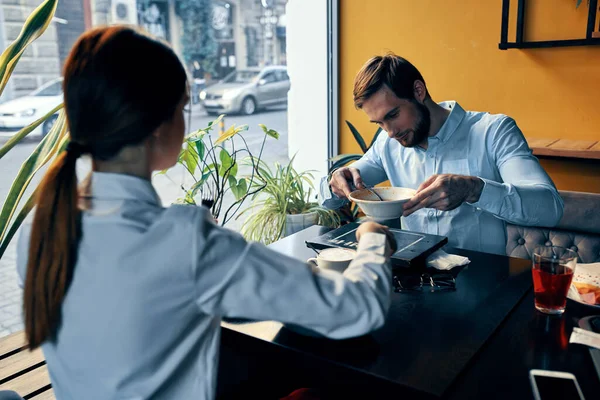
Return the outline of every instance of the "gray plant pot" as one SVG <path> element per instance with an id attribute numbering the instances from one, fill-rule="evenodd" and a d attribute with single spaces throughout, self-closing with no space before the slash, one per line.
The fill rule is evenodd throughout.
<path id="1" fill-rule="evenodd" d="M 317 224 L 318 220 L 318 214 L 314 212 L 302 214 L 290 214 L 286 216 L 286 226 L 284 236 L 288 236 L 294 233 L 316 224 Z"/>

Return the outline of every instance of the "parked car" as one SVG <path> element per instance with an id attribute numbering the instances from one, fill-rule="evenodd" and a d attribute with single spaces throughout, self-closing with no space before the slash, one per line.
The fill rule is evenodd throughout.
<path id="1" fill-rule="evenodd" d="M 58 78 L 48 82 L 29 94 L 25 96 L 0 104 L 0 136 L 9 137 L 14 135 L 20 130 L 46 114 L 63 101 L 62 82 L 62 78 Z M 30 136 L 45 136 L 51 129 L 55 122 L 59 114 L 55 114 L 32 132 L 31 131 Z"/>
<path id="2" fill-rule="evenodd" d="M 195 78 L 192 82 L 191 90 L 192 94 L 191 96 L 192 104 L 198 104 L 200 101 L 200 94 L 206 87 L 206 81 L 205 79 Z"/>
<path id="3" fill-rule="evenodd" d="M 208 114 L 239 113 L 250 115 L 263 108 L 287 103 L 287 94 L 290 88 L 290 80 L 285 66 L 270 66 L 262 69 L 252 68 L 234 71 L 218 83 L 200 92 L 200 100 Z"/>

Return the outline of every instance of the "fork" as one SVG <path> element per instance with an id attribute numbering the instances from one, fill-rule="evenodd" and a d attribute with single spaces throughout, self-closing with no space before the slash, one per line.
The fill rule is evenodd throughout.
<path id="1" fill-rule="evenodd" d="M 211 210 L 215 202 L 215 197 L 213 192 L 212 187 L 207 181 L 201 192 L 201 205 L 204 206 L 210 210 Z"/>

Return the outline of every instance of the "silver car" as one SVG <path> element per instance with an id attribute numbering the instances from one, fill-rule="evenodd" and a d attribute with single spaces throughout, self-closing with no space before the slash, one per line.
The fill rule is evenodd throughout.
<path id="1" fill-rule="evenodd" d="M 28 95 L 0 104 L 0 137 L 11 137 L 23 128 L 29 125 L 46 114 L 63 101 L 62 82 L 62 78 L 58 78 L 48 82 Z M 30 137 L 37 136 L 45 136 L 50 130 L 58 117 L 58 113 L 45 120 L 43 124 L 30 133 Z"/>
<path id="2" fill-rule="evenodd" d="M 270 66 L 263 69 L 255 69 L 251 68 L 234 71 L 218 83 L 203 90 L 200 94 L 200 100 L 208 114 L 239 113 L 250 115 L 263 108 L 287 103 L 287 94 L 290 88 L 290 83 L 286 66 Z"/>

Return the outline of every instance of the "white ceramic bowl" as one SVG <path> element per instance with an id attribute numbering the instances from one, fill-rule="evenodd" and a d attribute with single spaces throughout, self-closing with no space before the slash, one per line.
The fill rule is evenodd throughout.
<path id="1" fill-rule="evenodd" d="M 366 189 L 357 190 L 350 193 L 348 197 L 351 201 L 355 202 L 366 216 L 379 220 L 384 220 L 400 218 L 403 212 L 403 205 L 412 197 L 416 194 L 416 190 L 408 188 L 396 187 L 377 187 L 370 190 Z M 376 195 L 371 192 L 371 190 L 377 193 L 384 201 L 379 200 Z"/>

